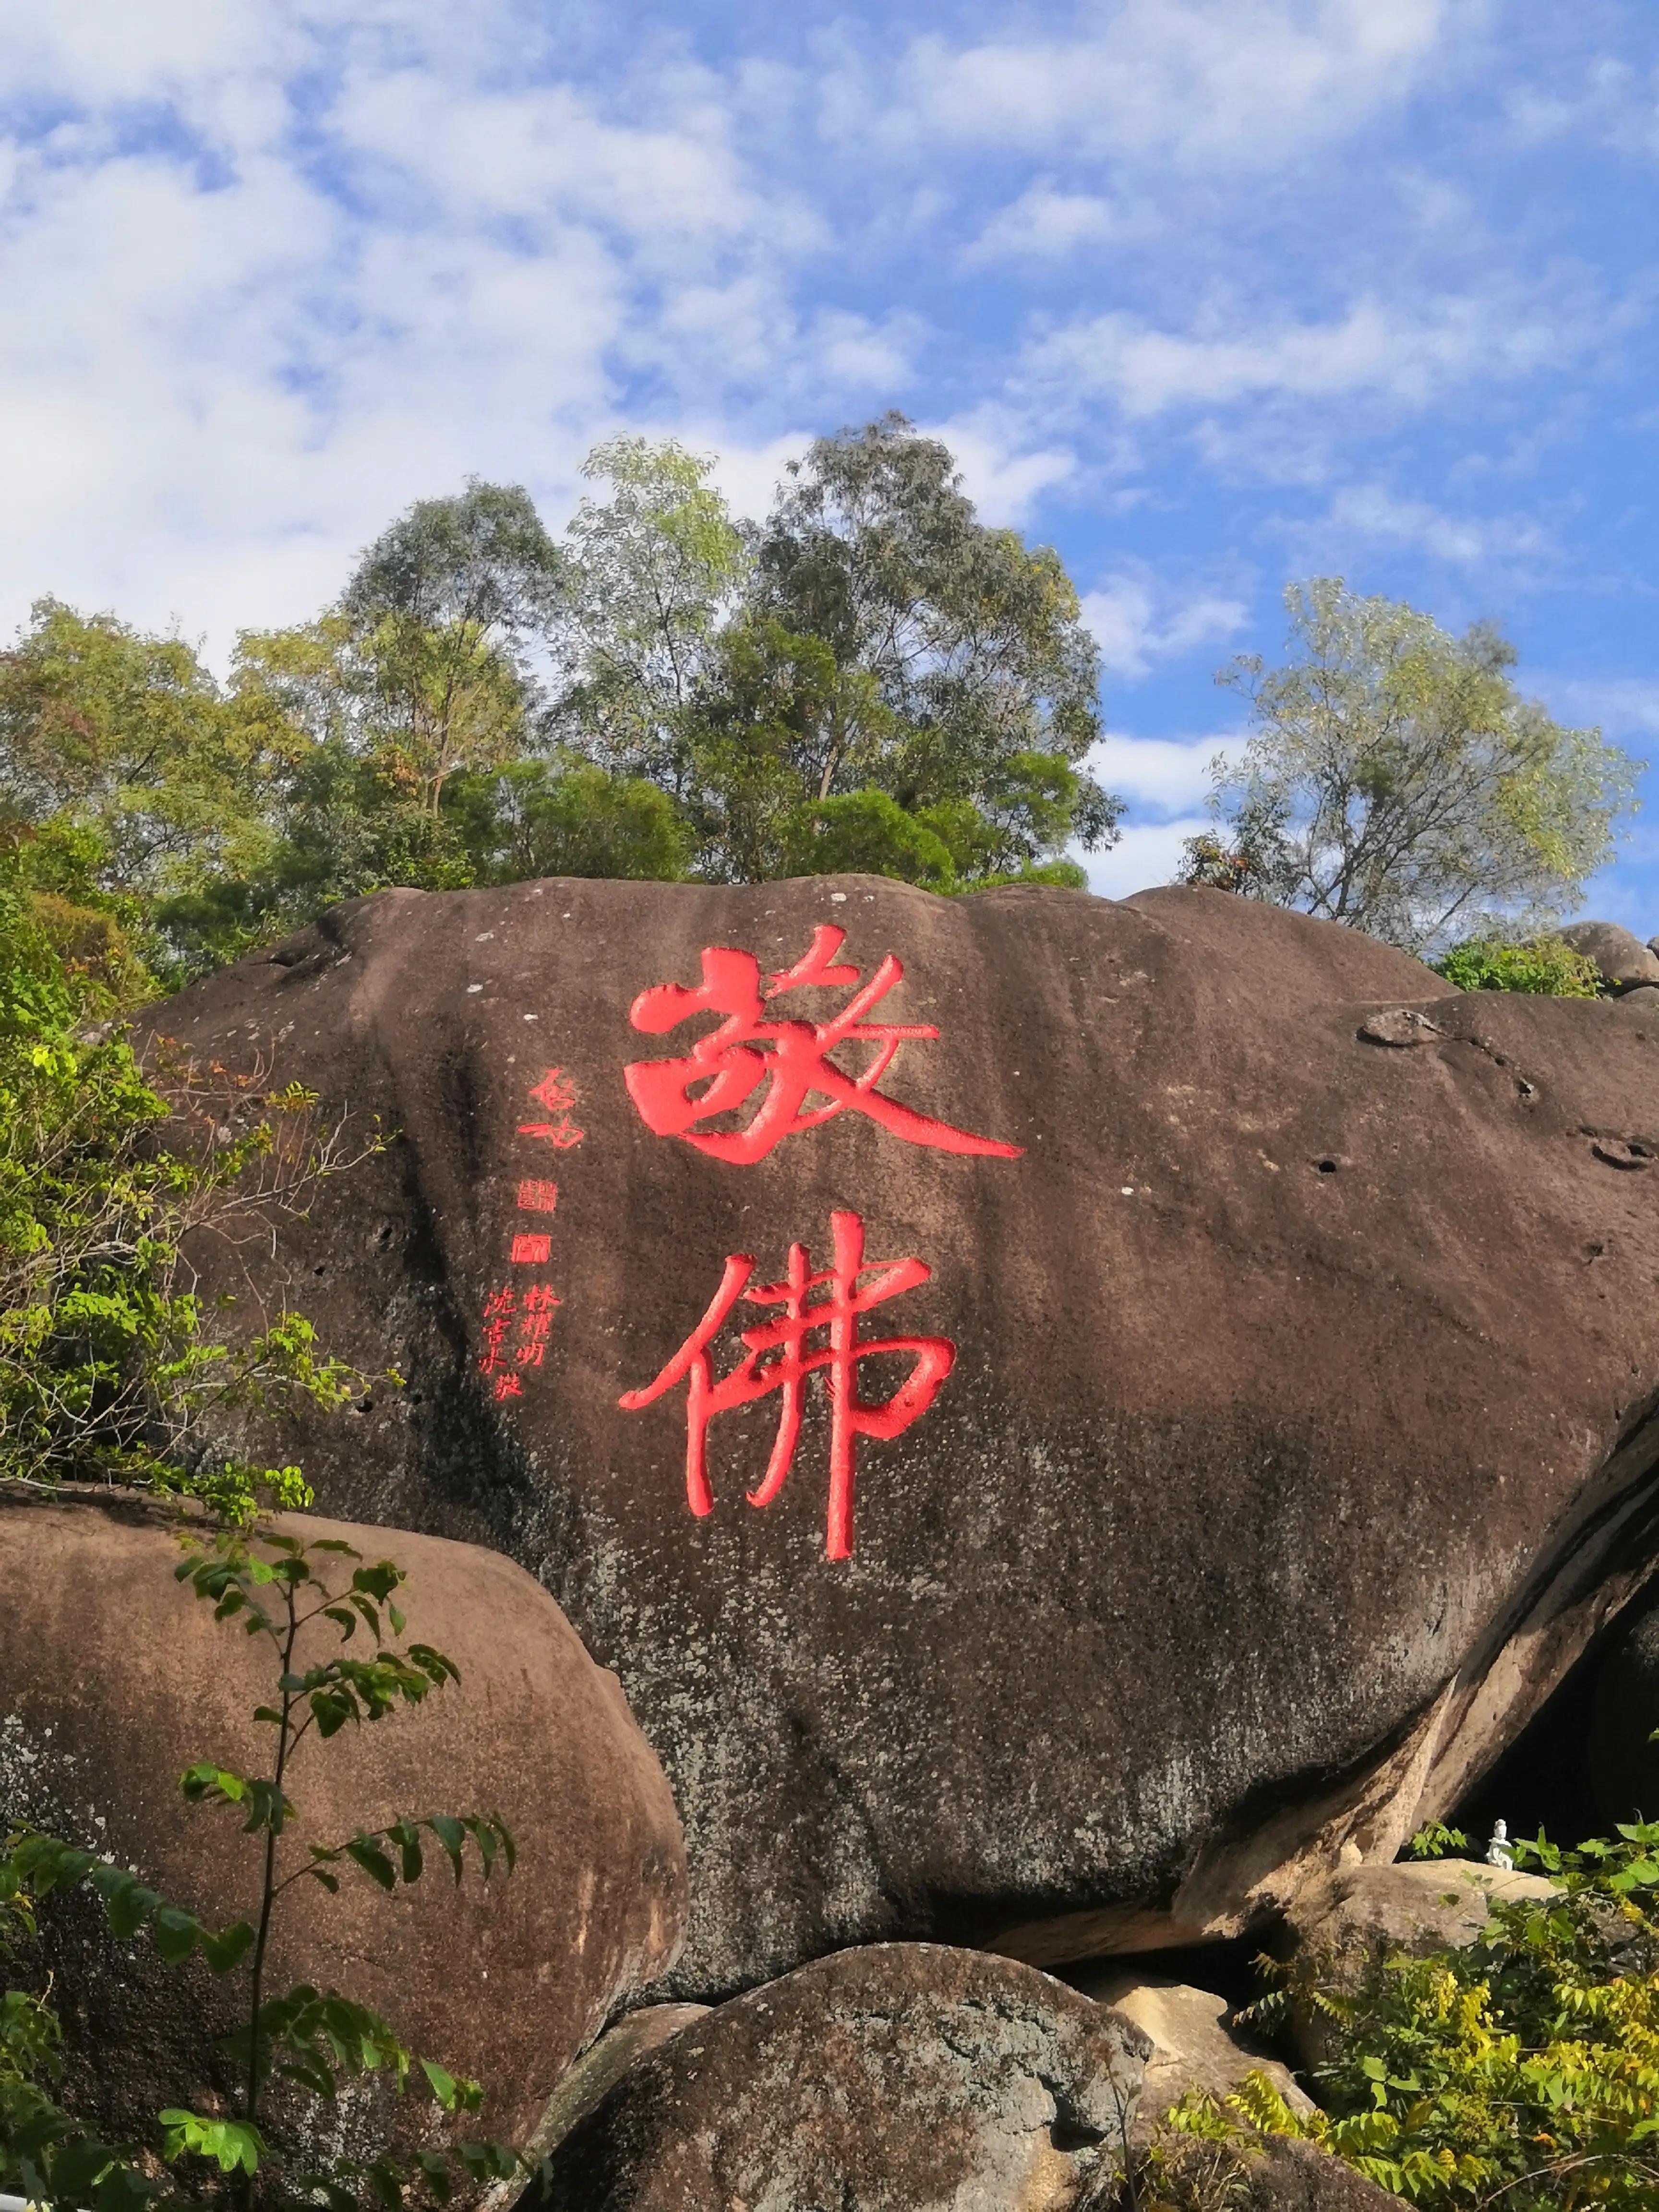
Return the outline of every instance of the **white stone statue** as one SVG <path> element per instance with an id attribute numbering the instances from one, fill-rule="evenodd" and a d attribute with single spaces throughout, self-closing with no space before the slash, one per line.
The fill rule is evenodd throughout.
<path id="1" fill-rule="evenodd" d="M 1495 1820 L 1486 1855 L 1486 1864 L 1506 1871 L 1513 1870 L 1514 1861 L 1505 1820 L 1499 1818 Z"/>

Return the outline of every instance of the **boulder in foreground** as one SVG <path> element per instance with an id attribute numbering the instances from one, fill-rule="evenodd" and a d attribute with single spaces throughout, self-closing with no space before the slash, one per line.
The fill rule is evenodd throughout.
<path id="1" fill-rule="evenodd" d="M 1105 2189 L 1120 2158 L 1149 2045 L 1136 2027 L 1044 1975 L 1010 1961 L 934 1946 L 891 1945 L 842 1951 L 727 2002 L 634 2063 L 554 2153 L 541 2202 L 548 2212 L 778 2212 L 832 2205 L 840 2212 L 919 2212 L 919 2208 L 1020 2208 L 1022 2212 L 1068 2212 Z"/>
<path id="2" fill-rule="evenodd" d="M 400 1599 L 414 1636 L 455 1660 L 463 1679 L 413 1711 L 299 1748 L 287 1785 L 299 1809 L 279 1865 L 302 1863 L 308 1840 L 335 1844 L 406 1814 L 500 1812 L 519 1844 L 516 1872 L 481 1883 L 474 1861 L 458 1889 L 437 1851 L 420 1883 L 390 1898 L 349 1869 L 336 1899 L 302 1881 L 284 1899 L 275 1923 L 267 1987 L 331 1986 L 386 2014 L 416 2051 L 484 2082 L 489 2097 L 481 2132 L 522 2143 L 567 2065 L 617 2004 L 671 1965 L 684 1931 L 684 1846 L 666 1784 L 612 1676 L 594 1666 L 556 1606 L 523 1571 L 497 1554 L 430 1537 L 287 1516 L 276 1525 L 305 1540 L 334 1537 L 408 1570 Z M 250 1717 L 275 1679 L 267 1650 L 174 1581 L 179 1547 L 159 1512 L 142 1504 L 0 1502 L 0 1778 L 9 1813 L 108 1855 L 215 1927 L 250 1916 L 258 1897 L 258 1849 L 234 1814 L 185 1805 L 178 1777 L 200 1758 L 259 1774 L 271 1735 Z M 230 2023 L 227 1986 L 158 1966 L 146 1942 L 113 1952 L 99 1940 L 97 1913 L 73 1915 L 52 1957 L 80 2103 L 115 2132 L 137 2131 L 162 2105 L 188 2103 L 213 2076 L 210 2037 Z M 295 1663 L 319 1663 L 340 1647 L 326 1621 L 305 1634 Z"/>

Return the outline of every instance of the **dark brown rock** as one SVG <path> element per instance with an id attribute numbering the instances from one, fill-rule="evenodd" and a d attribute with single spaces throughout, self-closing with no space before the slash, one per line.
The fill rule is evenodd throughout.
<path id="1" fill-rule="evenodd" d="M 1246 2161 L 1243 2192 L 1232 2202 L 1233 2212 L 1397 2212 L 1401 2200 L 1312 2144 L 1278 2138 L 1264 2144 L 1260 2154 Z"/>
<path id="2" fill-rule="evenodd" d="M 280 1449 L 302 1454 L 326 1508 L 494 1542 L 535 1572 L 623 1688 L 674 1784 L 694 1867 L 694 1929 L 673 1991 L 718 1996 L 837 1945 L 896 1936 L 988 1941 L 1040 1962 L 1239 1932 L 1349 1844 L 1384 1862 L 1519 1732 L 1655 1548 L 1659 1351 L 1659 1176 L 1610 1169 L 1587 1134 L 1646 1146 L 1659 1133 L 1659 1035 L 1604 1002 L 1453 993 L 1413 960 L 1352 932 L 1205 890 L 1155 891 L 1123 905 L 1036 888 L 951 899 L 852 876 L 738 889 L 564 881 L 462 894 L 387 893 L 191 990 L 155 1018 L 191 1048 L 228 1061 L 274 1049 L 278 1071 L 398 1133 L 386 1154 L 321 1192 L 276 1272 L 250 1251 L 211 1283 L 292 1285 L 331 1343 L 410 1385 Z M 949 1340 L 956 1362 L 930 1407 L 899 1437 L 859 1443 L 853 1556 L 826 1558 L 830 1442 L 818 1376 L 788 1480 L 757 1511 L 780 1397 L 719 1415 L 710 1431 L 711 1514 L 687 1510 L 685 1383 L 628 1410 L 696 1328 L 735 1254 L 775 1285 L 796 1243 L 826 1268 L 836 1212 L 861 1216 L 870 1261 L 919 1260 L 933 1273 L 866 1318 L 864 1330 Z M 782 974 L 832 925 L 866 981 L 890 953 L 906 974 L 867 1018 L 929 1025 L 881 1076 L 882 1096 L 1020 1153 L 952 1152 L 852 1107 L 742 1165 L 647 1127 L 629 1085 L 711 1024 L 642 1033 L 629 1009 L 655 986 L 696 986 L 709 948 L 736 948 Z M 491 1357 L 491 1294 L 529 1281 L 561 1298 L 543 1345 L 517 1315 Z M 770 1013 L 828 1023 L 853 996 L 845 982 L 770 1001 Z M 1366 1042 L 1362 1026 L 1409 1008 L 1438 1030 L 1407 1051 Z M 860 1388 L 879 1405 L 915 1364 L 914 1355 L 864 1365 Z M 737 1365 L 737 1328 L 778 1319 L 780 1305 L 744 1308 L 719 1336 L 715 1372 Z M 557 1182 L 556 1212 L 520 1210 L 524 1182 Z M 546 1236 L 546 1261 L 510 1261 L 517 1234 Z"/>
<path id="3" fill-rule="evenodd" d="M 1589 1758 L 1592 1784 L 1601 1814 L 1608 1823 L 1659 1819 L 1659 1742 L 1652 1740 L 1659 1727 L 1659 1592 L 1633 1607 L 1630 1619 L 1618 1627 L 1599 1673 L 1593 1706 Z"/>
<path id="4" fill-rule="evenodd" d="M 780 2212 L 834 2205 L 839 2212 L 921 2212 L 929 2207 L 1006 2206 L 1024 2212 L 1073 2212 L 1117 2165 L 1148 2046 L 1136 2028 L 1046 1976 L 1011 1961 L 933 1946 L 891 1944 L 838 1953 L 725 2004 L 634 2064 L 554 2154 L 540 2202 L 550 2212 Z"/>
<path id="5" fill-rule="evenodd" d="M 581 2056 L 562 2079 L 523 2148 L 524 2167 L 532 2168 L 556 2151 L 575 2126 L 596 2108 L 622 2076 L 642 2057 L 708 2015 L 709 2007 L 671 2003 L 646 2006 L 626 2014 Z M 503 2212 L 522 2195 L 527 2174 L 523 2169 L 489 2191 L 483 2202 L 483 2212 Z"/>
<path id="6" fill-rule="evenodd" d="M 1620 925 L 1602 921 L 1589 921 L 1568 925 L 1559 933 L 1565 943 L 1595 963 L 1605 983 L 1617 990 L 1659 983 L 1659 955 Z"/>
<path id="7" fill-rule="evenodd" d="M 523 2142 L 568 2063 L 622 1999 L 669 1966 L 680 1942 L 686 1900 L 683 1844 L 665 1782 L 612 1676 L 594 1667 L 556 1605 L 521 1569 L 495 1553 L 426 1536 L 292 1517 L 281 1525 L 305 1537 L 335 1536 L 404 1566 L 410 1633 L 449 1654 L 464 1679 L 412 1711 L 300 1749 L 287 1786 L 300 1811 L 283 1848 L 291 1862 L 311 1839 L 334 1843 L 403 1814 L 499 1811 L 517 1838 L 517 1871 L 483 1885 L 473 1865 L 457 1890 L 439 1853 L 421 1883 L 389 1899 L 363 1878 L 347 1879 L 334 1899 L 306 1881 L 288 1894 L 275 1923 L 268 1988 L 311 1980 L 384 2011 L 416 2051 L 485 2082 L 489 2133 Z M 150 1509 L 10 1502 L 0 1505 L 0 1796 L 8 1810 L 101 1850 L 216 1926 L 250 1915 L 258 1893 L 258 1850 L 229 1814 L 185 1805 L 177 1778 L 199 1758 L 263 1772 L 270 1735 L 250 1717 L 273 1686 L 268 1652 L 175 1582 L 176 1537 Z M 55 1963 L 83 2095 L 111 2127 L 144 2130 L 158 2106 L 186 2100 L 210 2071 L 204 2040 L 229 2022 L 222 1987 L 154 1966 L 147 1943 L 112 1959 L 78 1922 Z M 297 1663 L 339 1648 L 326 1622 L 303 1638 Z"/>

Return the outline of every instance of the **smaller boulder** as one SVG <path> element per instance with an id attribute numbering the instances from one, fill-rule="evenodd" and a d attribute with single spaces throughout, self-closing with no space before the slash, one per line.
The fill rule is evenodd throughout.
<path id="1" fill-rule="evenodd" d="M 1659 1012 L 1659 984 L 1644 984 L 1636 986 L 1623 993 L 1615 1002 L 1623 1009 L 1644 1013 L 1651 1017 Z"/>
<path id="2" fill-rule="evenodd" d="M 1164 2114 L 1191 2089 L 1201 2089 L 1221 2101 L 1252 2072 L 1264 2073 L 1294 2112 L 1309 2112 L 1314 2106 L 1283 2063 L 1255 2048 L 1235 2029 L 1227 2001 L 1213 1992 L 1170 1979 L 1139 1974 L 1133 1966 L 1112 1964 L 1077 1971 L 1071 1978 L 1084 1992 L 1130 2020 L 1146 2033 L 1152 2045 L 1133 2133 L 1137 2140 L 1147 2141 Z"/>
<path id="3" fill-rule="evenodd" d="M 1448 1860 L 1342 1866 L 1310 1883 L 1294 1897 L 1286 1912 L 1279 1949 L 1293 1969 L 1292 1990 L 1307 1979 L 1342 1993 L 1358 1990 L 1374 1965 L 1389 1954 L 1415 1955 L 1468 1945 L 1480 1938 L 1494 1899 L 1550 1898 L 1556 1893 L 1545 1878 L 1462 1860 Z M 1331 2055 L 1328 2021 L 1293 1996 L 1290 2011 L 1292 2042 L 1304 2068 L 1323 2064 Z"/>
<path id="4" fill-rule="evenodd" d="M 1659 985 L 1659 954 L 1620 925 L 1603 921 L 1588 921 L 1566 926 L 1559 933 L 1566 944 L 1594 962 L 1606 983 L 1617 993 L 1644 985 Z"/>
<path id="5" fill-rule="evenodd" d="M 920 2206 L 1019 2206 L 1023 2212 L 1067 2212 L 1109 2186 L 1141 2087 L 1150 2043 L 1133 2025 L 1037 1971 L 1003 1957 L 930 1945 L 896 1944 L 836 1953 L 730 2001 L 633 2063 L 553 2151 L 537 2195 L 547 2212 L 725 2212 L 835 2205 L 839 2212 L 914 2212 Z"/>

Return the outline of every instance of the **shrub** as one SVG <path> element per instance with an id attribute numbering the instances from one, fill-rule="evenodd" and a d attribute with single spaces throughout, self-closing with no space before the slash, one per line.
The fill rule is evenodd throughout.
<path id="1" fill-rule="evenodd" d="M 1452 949 L 1442 960 L 1429 964 L 1461 991 L 1488 990 L 1589 999 L 1601 995 L 1601 979 L 1595 963 L 1554 936 L 1543 936 L 1519 944 L 1489 939 L 1471 939 Z"/>
<path id="2" fill-rule="evenodd" d="M 1261 2134 L 1299 2136 L 1321 2145 L 1383 2187 L 1432 2212 L 1652 2212 L 1659 2186 L 1659 1824 L 1636 1824 L 1567 1852 L 1540 1838 L 1516 1844 L 1516 1861 L 1542 1867 L 1558 1891 L 1552 1901 L 1496 1899 L 1480 1941 L 1465 1948 L 1382 1960 L 1357 1993 L 1311 1992 L 1340 2034 L 1338 2057 L 1314 2077 L 1325 2107 L 1304 2117 L 1292 2112 L 1264 2075 L 1254 2075 L 1225 2103 L 1190 2096 L 1173 2115 L 1176 2130 L 1222 2141 Z M 1267 2015 L 1285 1996 L 1283 1987 L 1256 2012 Z"/>
<path id="3" fill-rule="evenodd" d="M 349 1164 L 342 1130 L 320 1125 L 315 1097 L 297 1086 L 273 1087 L 268 1068 L 237 1073 L 155 1053 L 148 1069 L 108 1021 L 106 988 L 61 953 L 27 888 L 0 875 L 0 1478 L 42 1484 L 95 1480 L 200 1493 L 244 1516 L 262 1490 L 283 1505 L 310 1502 L 296 1470 L 260 1468 L 215 1449 L 214 1432 L 223 1414 L 295 1395 L 337 1405 L 361 1382 L 353 1370 L 319 1356 L 309 1322 L 286 1310 L 234 1346 L 216 1339 L 186 1255 L 191 1238 L 267 1237 L 276 1218 L 301 1211 L 317 1177 Z"/>

